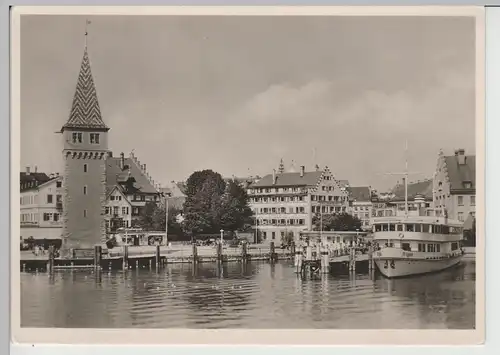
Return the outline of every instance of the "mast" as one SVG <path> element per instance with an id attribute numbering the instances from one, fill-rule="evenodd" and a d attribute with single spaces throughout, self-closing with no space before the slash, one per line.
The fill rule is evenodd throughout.
<path id="1" fill-rule="evenodd" d="M 408 218 L 408 141 L 406 138 L 405 145 L 405 217 Z"/>

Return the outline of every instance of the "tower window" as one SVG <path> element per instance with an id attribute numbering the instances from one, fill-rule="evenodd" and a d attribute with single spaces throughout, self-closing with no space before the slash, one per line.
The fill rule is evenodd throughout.
<path id="1" fill-rule="evenodd" d="M 89 165 L 85 164 L 84 163 L 83 168 L 84 173 L 86 173 L 88 170 L 88 166 Z"/>
<path id="2" fill-rule="evenodd" d="M 75 143 L 82 143 L 82 133 L 77 132 L 73 132 L 72 135 L 72 142 Z"/>
<path id="3" fill-rule="evenodd" d="M 87 195 L 87 186 L 85 186 L 84 185 L 83 190 L 84 195 Z"/>
<path id="4" fill-rule="evenodd" d="M 87 216 L 87 212 L 86 208 L 83 212 L 83 217 L 86 218 Z"/>
<path id="5" fill-rule="evenodd" d="M 100 140 L 100 136 L 99 133 L 90 133 L 90 143 L 93 144 L 99 144 Z"/>

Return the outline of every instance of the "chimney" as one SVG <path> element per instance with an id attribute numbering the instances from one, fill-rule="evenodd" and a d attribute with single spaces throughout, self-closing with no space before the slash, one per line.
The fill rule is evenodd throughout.
<path id="1" fill-rule="evenodd" d="M 35 165 L 34 169 L 35 171 L 33 172 L 37 173 L 37 166 Z"/>
<path id="2" fill-rule="evenodd" d="M 124 170 L 125 161 L 124 154 L 122 151 L 120 154 L 120 169 L 123 170 Z"/>
<path id="3" fill-rule="evenodd" d="M 315 170 L 318 171 L 319 171 L 320 168 L 318 164 L 315 165 Z"/>
<path id="4" fill-rule="evenodd" d="M 276 177 L 277 179 L 276 174 L 276 169 L 273 169 L 272 182 L 273 185 L 277 184 L 276 183 Z"/>
<path id="5" fill-rule="evenodd" d="M 457 150 L 458 155 L 457 156 L 458 164 L 461 165 L 465 165 L 466 161 L 465 151 L 464 149 L 461 149 Z"/>
<path id="6" fill-rule="evenodd" d="M 30 175 L 30 168 L 28 165 L 26 168 L 26 175 Z"/>
<path id="7" fill-rule="evenodd" d="M 301 178 L 304 177 L 305 170 L 305 166 L 301 166 L 300 169 L 300 176 Z"/>
<path id="8" fill-rule="evenodd" d="M 113 154 L 110 150 L 108 153 L 108 157 L 111 158 L 113 157 Z"/>

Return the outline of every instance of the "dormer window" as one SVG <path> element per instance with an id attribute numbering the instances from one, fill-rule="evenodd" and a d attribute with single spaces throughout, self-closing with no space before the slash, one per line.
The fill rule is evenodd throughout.
<path id="1" fill-rule="evenodd" d="M 472 186 L 471 182 L 464 182 L 464 188 L 468 189 L 472 188 Z"/>
<path id="2" fill-rule="evenodd" d="M 72 142 L 75 143 L 82 143 L 83 137 L 82 138 L 82 133 L 78 132 L 73 132 L 72 135 Z"/>
<path id="3" fill-rule="evenodd" d="M 98 133 L 90 133 L 90 143 L 93 144 L 99 144 L 100 140 L 100 134 Z"/>

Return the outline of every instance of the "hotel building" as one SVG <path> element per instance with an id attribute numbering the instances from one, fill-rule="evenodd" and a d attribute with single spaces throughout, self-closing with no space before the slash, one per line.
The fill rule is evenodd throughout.
<path id="1" fill-rule="evenodd" d="M 297 239 L 302 231 L 312 230 L 312 219 L 315 214 L 320 213 L 327 214 L 348 212 L 349 204 L 349 192 L 346 186 L 348 182 L 335 179 L 335 178 L 327 166 L 322 170 L 306 171 L 303 165 L 298 172 L 283 172 L 279 173 L 274 170 L 272 174 L 268 174 L 250 185 L 247 190 L 250 201 L 250 206 L 254 213 L 260 241 L 280 243 L 282 238 L 289 234 Z"/>

